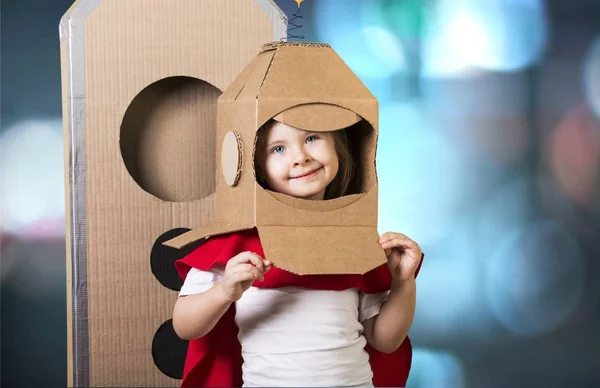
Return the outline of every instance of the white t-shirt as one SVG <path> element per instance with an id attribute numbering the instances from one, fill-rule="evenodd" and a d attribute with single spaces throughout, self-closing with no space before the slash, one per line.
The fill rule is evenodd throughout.
<path id="1" fill-rule="evenodd" d="M 372 386 L 372 371 L 370 367 L 368 354 L 365 350 L 366 340 L 362 334 L 363 328 L 361 322 L 378 314 L 382 304 L 388 298 L 388 293 L 374 294 L 363 294 L 357 289 L 338 291 L 315 290 L 296 287 L 287 287 L 272 289 L 250 287 L 236 303 L 236 313 L 235 320 L 239 330 L 238 338 L 241 344 L 244 363 L 242 367 L 244 387 L 257 386 L 267 387 L 306 386 Z M 186 295 L 204 292 L 222 280 L 224 269 L 214 269 L 209 272 L 192 268 L 186 278 L 179 295 Z"/>

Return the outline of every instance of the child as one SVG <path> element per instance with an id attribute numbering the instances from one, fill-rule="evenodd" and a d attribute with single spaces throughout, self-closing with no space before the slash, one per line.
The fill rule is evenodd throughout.
<path id="1" fill-rule="evenodd" d="M 185 281 L 174 309 L 173 324 L 176 332 L 181 338 L 191 340 L 189 353 L 198 353 L 203 362 L 186 363 L 186 375 L 196 374 L 195 384 L 239 384 L 241 379 L 244 386 L 341 386 L 404 385 L 410 368 L 410 344 L 407 335 L 414 316 L 416 288 L 415 277 L 422 259 L 421 250 L 415 242 L 400 233 L 384 233 L 378 241 L 388 256 L 388 263 L 364 275 L 314 275 L 296 276 L 273 267 L 263 253 L 256 231 L 245 231 L 223 236 L 212 237 L 196 250 L 202 250 L 202 256 L 215 255 L 214 261 L 208 260 L 195 252 L 176 264 Z M 307 200 L 332 199 L 346 194 L 352 177 L 353 163 L 344 130 L 332 132 L 308 132 L 272 120 L 259 130 L 255 163 L 257 179 L 264 188 Z M 224 334 L 228 314 L 234 316 L 236 326 L 243 360 L 240 377 L 234 366 L 238 343 Z M 197 366 L 209 361 L 217 371 Z M 223 373 L 234 374 L 233 380 L 221 379 Z M 395 357 L 391 362 L 384 362 L 388 354 Z"/>

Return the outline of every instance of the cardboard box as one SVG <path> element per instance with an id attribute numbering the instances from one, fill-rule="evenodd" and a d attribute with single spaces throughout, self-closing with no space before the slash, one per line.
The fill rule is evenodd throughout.
<path id="1" fill-rule="evenodd" d="M 378 101 L 332 48 L 325 44 L 290 43 L 280 42 L 265 45 L 260 53 L 244 70 L 218 99 L 217 136 L 217 155 L 216 218 L 214 222 L 196 228 L 167 242 L 169 246 L 180 248 L 207 236 L 256 227 L 266 256 L 275 266 L 299 274 L 362 274 L 386 262 L 385 254 L 378 243 L 377 208 L 378 191 L 375 161 L 378 125 Z M 351 195 L 324 201 L 304 200 L 266 190 L 256 181 L 254 166 L 254 153 L 258 129 L 272 118 L 297 128 L 312 131 L 331 131 L 345 128 L 357 166 Z"/>
<path id="2" fill-rule="evenodd" d="M 271 0 L 81 0 L 75 2 L 61 20 L 61 51 L 65 142 L 68 298 L 68 386 L 179 386 L 177 367 L 183 367 L 181 350 L 186 346 L 175 337 L 170 320 L 176 296 L 177 282 L 172 262 L 164 261 L 162 242 L 192 227 L 213 222 L 215 211 L 215 186 L 216 99 L 258 52 L 262 44 L 284 38 L 287 19 Z"/>

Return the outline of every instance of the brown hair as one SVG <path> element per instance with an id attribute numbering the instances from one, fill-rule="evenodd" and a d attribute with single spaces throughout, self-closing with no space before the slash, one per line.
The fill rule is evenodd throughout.
<path id="1" fill-rule="evenodd" d="M 354 173 L 354 161 L 345 129 L 332 131 L 332 135 L 336 152 L 338 157 L 339 165 L 338 171 L 331 183 L 327 186 L 324 199 L 331 199 L 341 197 L 348 194 L 348 190 Z"/>
<path id="2" fill-rule="evenodd" d="M 334 141 L 334 145 L 338 158 L 339 167 L 336 175 L 330 184 L 326 187 L 324 199 L 333 199 L 347 195 L 354 172 L 354 162 L 351 147 L 345 129 L 330 132 Z M 265 189 L 269 189 L 267 182 L 260 178 L 259 166 L 254 161 L 255 172 L 258 183 Z M 257 134 L 258 137 L 275 124 L 276 120 L 272 119 L 264 124 L 259 130 Z"/>

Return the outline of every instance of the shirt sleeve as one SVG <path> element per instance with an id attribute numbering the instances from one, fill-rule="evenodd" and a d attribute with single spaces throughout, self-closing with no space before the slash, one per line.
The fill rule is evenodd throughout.
<path id="1" fill-rule="evenodd" d="M 205 271 L 195 268 L 191 268 L 186 277 L 179 293 L 179 296 L 182 296 L 201 293 L 206 291 L 223 280 L 224 269 L 220 268 L 214 268 L 209 271 Z"/>
<path id="2" fill-rule="evenodd" d="M 359 291 L 359 322 L 362 322 L 375 316 L 378 315 L 383 304 L 387 299 L 389 295 L 389 291 L 381 293 L 369 294 L 364 294 Z"/>

